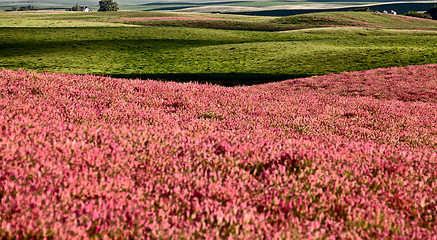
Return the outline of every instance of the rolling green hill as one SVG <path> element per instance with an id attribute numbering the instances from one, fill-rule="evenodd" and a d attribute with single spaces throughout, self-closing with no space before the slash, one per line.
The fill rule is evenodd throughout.
<path id="1" fill-rule="evenodd" d="M 274 19 L 272 22 L 287 25 L 291 25 L 304 27 L 327 26 L 356 26 L 376 28 L 401 29 L 437 29 L 437 22 L 432 20 L 411 17 L 399 15 L 393 15 L 363 12 L 324 12 L 318 13 L 296 15 Z"/>
<path id="2" fill-rule="evenodd" d="M 78 13 L 58 12 L 0 13 L 0 67 L 15 69 L 21 68 L 42 71 L 82 74 L 98 74 L 132 78 L 147 78 L 180 81 L 190 81 L 209 82 L 226 85 L 255 84 L 292 78 L 394 66 L 401 66 L 437 63 L 437 46 L 435 40 L 437 36 L 437 22 L 408 17 L 366 13 L 333 13 L 313 14 L 282 18 L 208 14 L 161 13 L 157 12 L 123 12 L 112 13 Z"/>

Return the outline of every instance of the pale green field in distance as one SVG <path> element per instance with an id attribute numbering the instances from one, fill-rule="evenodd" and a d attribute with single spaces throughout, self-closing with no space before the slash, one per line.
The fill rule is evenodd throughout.
<path id="1" fill-rule="evenodd" d="M 352 9 L 356 7 L 367 5 L 373 9 L 371 10 L 392 9 L 403 14 L 410 10 L 416 11 L 425 10 L 430 7 L 437 4 L 437 0 L 414 1 L 400 0 L 393 3 L 393 1 L 383 1 L 379 0 L 373 1 L 354 0 L 348 1 L 320 1 L 316 0 L 308 1 L 269 0 L 249 1 L 230 0 L 216 1 L 210 1 L 194 0 L 190 1 L 168 0 L 145 1 L 143 0 L 117 0 L 121 10 L 150 11 L 181 11 L 204 12 L 220 12 L 224 13 L 237 12 L 247 14 L 279 16 L 314 12 L 314 9 L 326 11 L 333 11 L 340 8 L 344 10 Z M 31 5 L 41 10 L 59 10 L 68 8 L 77 3 L 89 7 L 95 11 L 99 8 L 99 1 L 93 0 L 83 0 L 76 2 L 65 0 L 18 1 L 14 1 L 0 0 L 0 10 L 6 10 L 15 7 L 26 6 Z"/>
<path id="2" fill-rule="evenodd" d="M 284 18 L 213 14 L 124 11 L 102 13 L 38 12 L 27 13 L 0 13 L 0 67 L 12 69 L 20 68 L 41 71 L 73 73 L 78 74 L 98 74 L 130 78 L 147 78 L 178 81 L 189 81 L 208 82 L 230 86 L 235 85 L 256 84 L 292 78 L 394 66 L 401 66 L 437 63 L 437 21 L 419 19 L 407 17 L 368 13 L 340 12 L 299 15 Z"/>

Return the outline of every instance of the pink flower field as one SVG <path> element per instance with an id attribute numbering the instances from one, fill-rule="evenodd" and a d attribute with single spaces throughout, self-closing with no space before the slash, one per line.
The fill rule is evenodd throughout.
<path id="1" fill-rule="evenodd" d="M 145 18 L 131 18 L 115 19 L 111 21 L 115 21 L 121 22 L 138 21 L 148 21 L 167 20 L 209 20 L 213 20 L 232 21 L 241 21 L 239 20 L 231 19 L 215 18 L 197 17 L 147 17 Z"/>
<path id="2" fill-rule="evenodd" d="M 437 239 L 437 65 L 425 65 L 337 74 L 258 85 L 228 88 L 214 85 L 119 79 L 97 76 L 41 73 L 0 69 L 0 239 L 85 239 L 89 238 L 124 239 L 337 239 Z"/>

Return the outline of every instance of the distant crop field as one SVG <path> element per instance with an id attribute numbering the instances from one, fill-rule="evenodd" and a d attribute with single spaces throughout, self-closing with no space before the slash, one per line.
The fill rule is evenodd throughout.
<path id="1" fill-rule="evenodd" d="M 400 1 L 396 2 L 382 2 L 374 1 L 366 2 L 350 1 L 346 2 L 324 1 L 310 1 L 306 2 L 292 1 L 240 1 L 228 3 L 224 2 L 220 3 L 181 5 L 162 5 L 156 6 L 147 4 L 148 10 L 167 10 L 187 12 L 223 13 L 241 14 L 263 16 L 285 16 L 319 12 L 336 11 L 349 11 L 361 7 L 367 7 L 374 11 L 380 11 L 380 12 L 393 10 L 400 14 L 404 14 L 410 11 L 424 11 L 432 7 L 437 4 L 435 1 L 409 2 L 404 2 Z M 144 8 L 144 6 L 138 6 L 139 9 Z"/>
<path id="2" fill-rule="evenodd" d="M 190 81 L 207 82 L 230 86 L 255 84 L 292 78 L 385 67 L 429 64 L 437 62 L 437 49 L 435 43 L 437 26 L 436 21 L 408 17 L 368 13 L 320 13 L 280 18 L 211 14 L 143 12 L 90 13 L 37 12 L 33 13 L 0 13 L 0 67 L 81 74 L 97 74 L 130 78 L 147 78 L 177 81 Z"/>
<path id="3" fill-rule="evenodd" d="M 394 10 L 400 14 L 404 14 L 409 11 L 423 11 L 437 4 L 437 1 L 398 1 L 394 2 L 374 1 L 297 1 L 221 1 L 219 2 L 159 2 L 136 5 L 127 5 L 121 6 L 121 9 L 126 10 L 153 11 L 171 11 L 215 13 L 227 13 L 266 16 L 284 16 L 318 12 L 335 11 L 349 11 L 359 7 L 368 7 L 373 11 L 386 11 Z"/>

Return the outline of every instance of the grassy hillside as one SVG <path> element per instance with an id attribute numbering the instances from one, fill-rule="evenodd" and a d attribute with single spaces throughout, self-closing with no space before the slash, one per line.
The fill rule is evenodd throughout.
<path id="1" fill-rule="evenodd" d="M 430 29 L 437 30 L 437 22 L 432 20 L 398 15 L 392 15 L 363 12 L 324 12 L 322 13 L 316 13 L 296 15 L 286 17 L 276 18 L 271 22 L 283 24 L 290 24 L 296 26 L 306 27 L 325 26 L 357 26 L 370 28 L 401 29 Z"/>
<path id="2" fill-rule="evenodd" d="M 418 29 L 437 29 L 437 22 L 398 16 L 394 16 L 366 13 L 337 13 L 304 15 L 296 17 L 281 18 L 250 17 L 229 15 L 161 13 L 153 12 L 82 13 L 5 13 L 1 14 L 0 49 L 0 67 L 15 69 L 19 68 L 43 71 L 85 74 L 98 74 L 134 78 L 138 77 L 182 81 L 210 82 L 226 85 L 253 84 L 306 76 L 383 67 L 437 63 L 436 31 L 414 30 Z M 289 29 L 301 29 L 292 31 L 282 31 Z M 350 25 L 359 27 L 344 27 Z"/>

